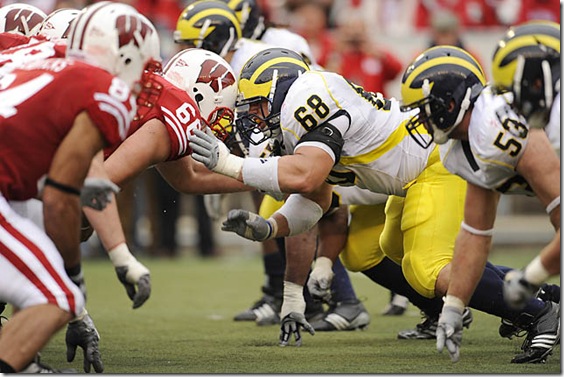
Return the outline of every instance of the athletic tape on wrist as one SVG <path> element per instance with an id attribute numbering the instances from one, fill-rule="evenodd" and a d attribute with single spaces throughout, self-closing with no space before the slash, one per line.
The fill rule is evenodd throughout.
<path id="1" fill-rule="evenodd" d="M 126 242 L 121 243 L 113 248 L 108 252 L 109 257 L 115 267 L 125 266 L 130 263 L 130 261 L 136 259 L 130 252 L 128 248 Z"/>
<path id="2" fill-rule="evenodd" d="M 540 256 L 537 256 L 529 263 L 525 269 L 524 273 L 524 277 L 526 281 L 534 285 L 539 286 L 543 284 L 547 280 L 550 275 L 542 263 Z"/>
<path id="3" fill-rule="evenodd" d="M 454 308 L 458 309 L 461 313 L 464 311 L 465 305 L 463 301 L 457 297 L 452 295 L 447 295 L 445 299 L 444 306 L 454 307 Z"/>
<path id="4" fill-rule="evenodd" d="M 305 313 L 306 304 L 303 295 L 303 286 L 289 281 L 284 281 L 284 287 L 283 302 L 281 314 L 281 318 L 283 318 L 291 312 L 295 312 L 303 314 Z"/>
<path id="5" fill-rule="evenodd" d="M 480 236 L 489 237 L 493 236 L 494 229 L 493 228 L 488 230 L 480 230 L 470 226 L 463 221 L 462 220 L 461 227 L 461 228 L 474 235 Z"/>
<path id="6" fill-rule="evenodd" d="M 283 215 L 287 220 L 289 231 L 289 236 L 300 234 L 313 227 L 323 215 L 323 210 L 317 203 L 298 194 L 291 194 L 284 204 L 276 213 Z"/>
<path id="7" fill-rule="evenodd" d="M 559 196 L 554 199 L 554 200 L 550 202 L 546 208 L 546 213 L 549 214 L 558 206 L 560 205 L 560 196 Z"/>
<path id="8" fill-rule="evenodd" d="M 242 172 L 243 182 L 248 185 L 266 192 L 281 193 L 278 180 L 278 161 L 280 157 L 271 157 L 269 158 L 245 158 L 243 163 Z"/>

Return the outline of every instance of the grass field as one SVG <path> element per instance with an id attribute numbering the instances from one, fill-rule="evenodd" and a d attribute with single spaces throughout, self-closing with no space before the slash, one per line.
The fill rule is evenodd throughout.
<path id="1" fill-rule="evenodd" d="M 388 299 L 388 293 L 360 274 L 350 274 L 356 290 L 371 315 L 371 325 L 363 331 L 305 334 L 302 347 L 282 347 L 277 346 L 278 326 L 259 327 L 252 323 L 237 323 L 232 320 L 233 315 L 246 308 L 260 295 L 259 287 L 262 282 L 262 266 L 259 256 L 231 257 L 203 261 L 189 256 L 174 260 L 154 259 L 143 260 L 152 271 L 153 291 L 150 299 L 141 309 L 133 310 L 108 260 L 89 260 L 84 263 L 89 295 L 88 308 L 101 335 L 100 347 L 105 365 L 105 373 L 185 373 L 196 374 L 219 373 L 254 373 L 383 374 L 561 374 L 560 345 L 545 365 L 510 365 L 511 356 L 519 352 L 522 338 L 507 340 L 498 336 L 499 319 L 474 311 L 474 321 L 469 330 L 465 330 L 460 363 L 452 364 L 447 354 L 437 354 L 434 341 L 416 341 L 396 340 L 396 334 L 400 330 L 413 327 L 420 319 L 418 310 L 412 306 L 402 317 L 387 317 L 380 314 Z M 73 367 L 82 373 L 82 354 L 78 353 L 74 363 L 66 363 L 63 329 L 42 352 L 42 360 L 55 367 Z M 508 250 L 494 250 L 491 262 L 521 267 L 530 259 L 538 249 Z"/>

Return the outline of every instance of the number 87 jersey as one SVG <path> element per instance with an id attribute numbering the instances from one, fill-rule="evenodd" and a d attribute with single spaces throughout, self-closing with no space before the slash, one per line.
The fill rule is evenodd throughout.
<path id="1" fill-rule="evenodd" d="M 510 93 L 498 95 L 493 94 L 490 87 L 486 87 L 475 102 L 469 127 L 467 141 L 451 139 L 439 147 L 442 163 L 451 173 L 459 175 L 467 181 L 482 188 L 491 189 L 507 194 L 517 194 L 534 195 L 530 186 L 515 170 L 527 144 L 529 130 L 524 118 L 515 113 L 512 109 L 510 104 L 512 100 Z"/>
<path id="2" fill-rule="evenodd" d="M 76 118 L 81 112 L 86 112 L 108 145 L 119 143 L 128 136 L 131 120 L 136 110 L 135 100 L 125 82 L 100 68 L 70 59 L 53 58 L 40 61 L 31 62 L 14 69 L 0 77 L 0 193 L 9 200 L 25 200 L 36 197 L 41 180 L 48 171 L 52 160 L 59 146 L 73 126 Z"/>

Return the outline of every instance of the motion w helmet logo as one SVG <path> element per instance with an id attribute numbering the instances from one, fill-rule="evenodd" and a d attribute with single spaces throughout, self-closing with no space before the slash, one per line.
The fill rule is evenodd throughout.
<path id="1" fill-rule="evenodd" d="M 210 85 L 214 92 L 219 93 L 222 88 L 228 87 L 235 84 L 236 80 L 232 73 L 228 69 L 228 68 L 214 60 L 208 59 L 201 64 L 201 70 L 196 83 L 204 83 Z"/>
<path id="2" fill-rule="evenodd" d="M 140 21 L 138 18 L 130 15 L 122 15 L 117 17 L 116 22 L 116 28 L 118 29 L 119 41 L 119 47 L 127 46 L 133 41 L 134 45 L 141 48 L 140 42 L 144 41 L 147 35 L 152 32 L 151 28 L 145 23 Z M 140 35 L 141 39 L 136 38 L 136 32 Z"/>

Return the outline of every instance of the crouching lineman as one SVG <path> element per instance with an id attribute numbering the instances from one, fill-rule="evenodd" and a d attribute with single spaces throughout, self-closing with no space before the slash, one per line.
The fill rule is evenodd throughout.
<path id="1" fill-rule="evenodd" d="M 118 28 L 117 17 L 135 20 L 141 26 L 144 22 L 133 7 L 104 2 L 89 7 L 85 14 L 89 25 L 76 23 L 70 34 L 73 41 L 67 53 L 68 59 L 52 59 L 25 64 L 3 75 L 0 93 L 4 98 L 0 103 L 1 155 L 0 164 L 0 254 L 3 261 L 0 276 L 0 299 L 13 305 L 20 310 L 3 326 L 0 341 L 0 372 L 5 373 L 20 371 L 28 365 L 37 353 L 62 326 L 83 312 L 85 296 L 67 274 L 80 265 L 79 233 L 81 188 L 94 156 L 106 145 L 111 145 L 122 141 L 128 134 L 130 120 L 135 111 L 135 98 L 129 92 L 139 79 L 144 68 L 152 59 L 158 59 L 158 43 L 154 45 L 150 33 L 140 35 L 135 46 L 122 50 L 126 30 Z M 7 200 L 26 200 L 37 196 L 43 200 L 45 232 L 28 219 L 14 213 Z M 104 31 L 93 36 L 88 32 L 93 26 Z M 104 367 L 95 363 L 95 369 L 100 372 Z M 39 365 L 32 372 L 46 371 Z"/>
<path id="2" fill-rule="evenodd" d="M 248 61 L 242 69 L 239 87 L 242 97 L 238 107 L 238 121 L 249 123 L 256 131 L 278 139 L 283 149 L 282 157 L 258 158 L 240 158 L 230 154 L 225 146 L 203 132 L 196 131 L 190 140 L 194 158 L 213 170 L 265 191 L 294 193 L 268 220 L 244 210 L 231 210 L 222 228 L 254 241 L 299 234 L 312 227 L 330 206 L 332 188 L 327 182 L 342 185 L 354 185 L 388 195 L 385 224 L 380 241 L 383 252 L 401 266 L 407 281 L 418 293 L 428 298 L 445 296 L 447 290 L 454 242 L 463 217 L 466 182 L 442 167 L 437 147 L 423 150 L 409 134 L 404 126 L 417 112 L 401 113 L 398 101 L 367 92 L 334 73 L 311 71 L 301 56 L 289 50 L 277 48 L 260 52 Z M 490 264 L 485 266 L 479 285 L 468 306 L 500 317 L 517 321 L 523 312 L 530 314 L 537 323 L 557 316 L 550 304 L 532 299 L 521 312 L 508 308 L 503 299 L 503 273 Z M 307 323 L 302 313 L 302 290 L 299 285 L 286 284 L 284 301 L 288 303 L 287 312 L 282 312 L 282 327 L 298 329 Z"/>
<path id="3" fill-rule="evenodd" d="M 486 86 L 484 73 L 474 58 L 464 50 L 455 47 L 439 46 L 427 50 L 415 59 L 403 74 L 401 90 L 404 111 L 420 110 L 406 125 L 409 133 L 423 149 L 431 147 L 433 141 L 440 145 L 441 160 L 449 171 L 462 177 L 468 182 L 464 216 L 455 245 L 447 294 L 437 329 L 437 348 L 439 353 L 446 347 L 453 362 L 459 361 L 462 336 L 462 310 L 479 292 L 490 247 L 497 205 L 501 193 L 536 195 L 545 207 L 556 232 L 553 240 L 546 248 L 560 248 L 560 161 L 552 149 L 544 130 L 528 127 L 524 118 L 512 109 L 510 96 L 492 94 L 492 88 Z M 523 314 L 531 315 L 532 311 L 527 310 L 511 321 L 518 327 L 528 330 L 528 335 L 523 345 L 523 352 L 512 359 L 512 363 L 529 363 L 544 362 L 559 340 L 559 305 L 548 300 L 529 320 L 524 320 Z M 523 306 L 542 302 L 533 298 L 523 302 Z"/>

